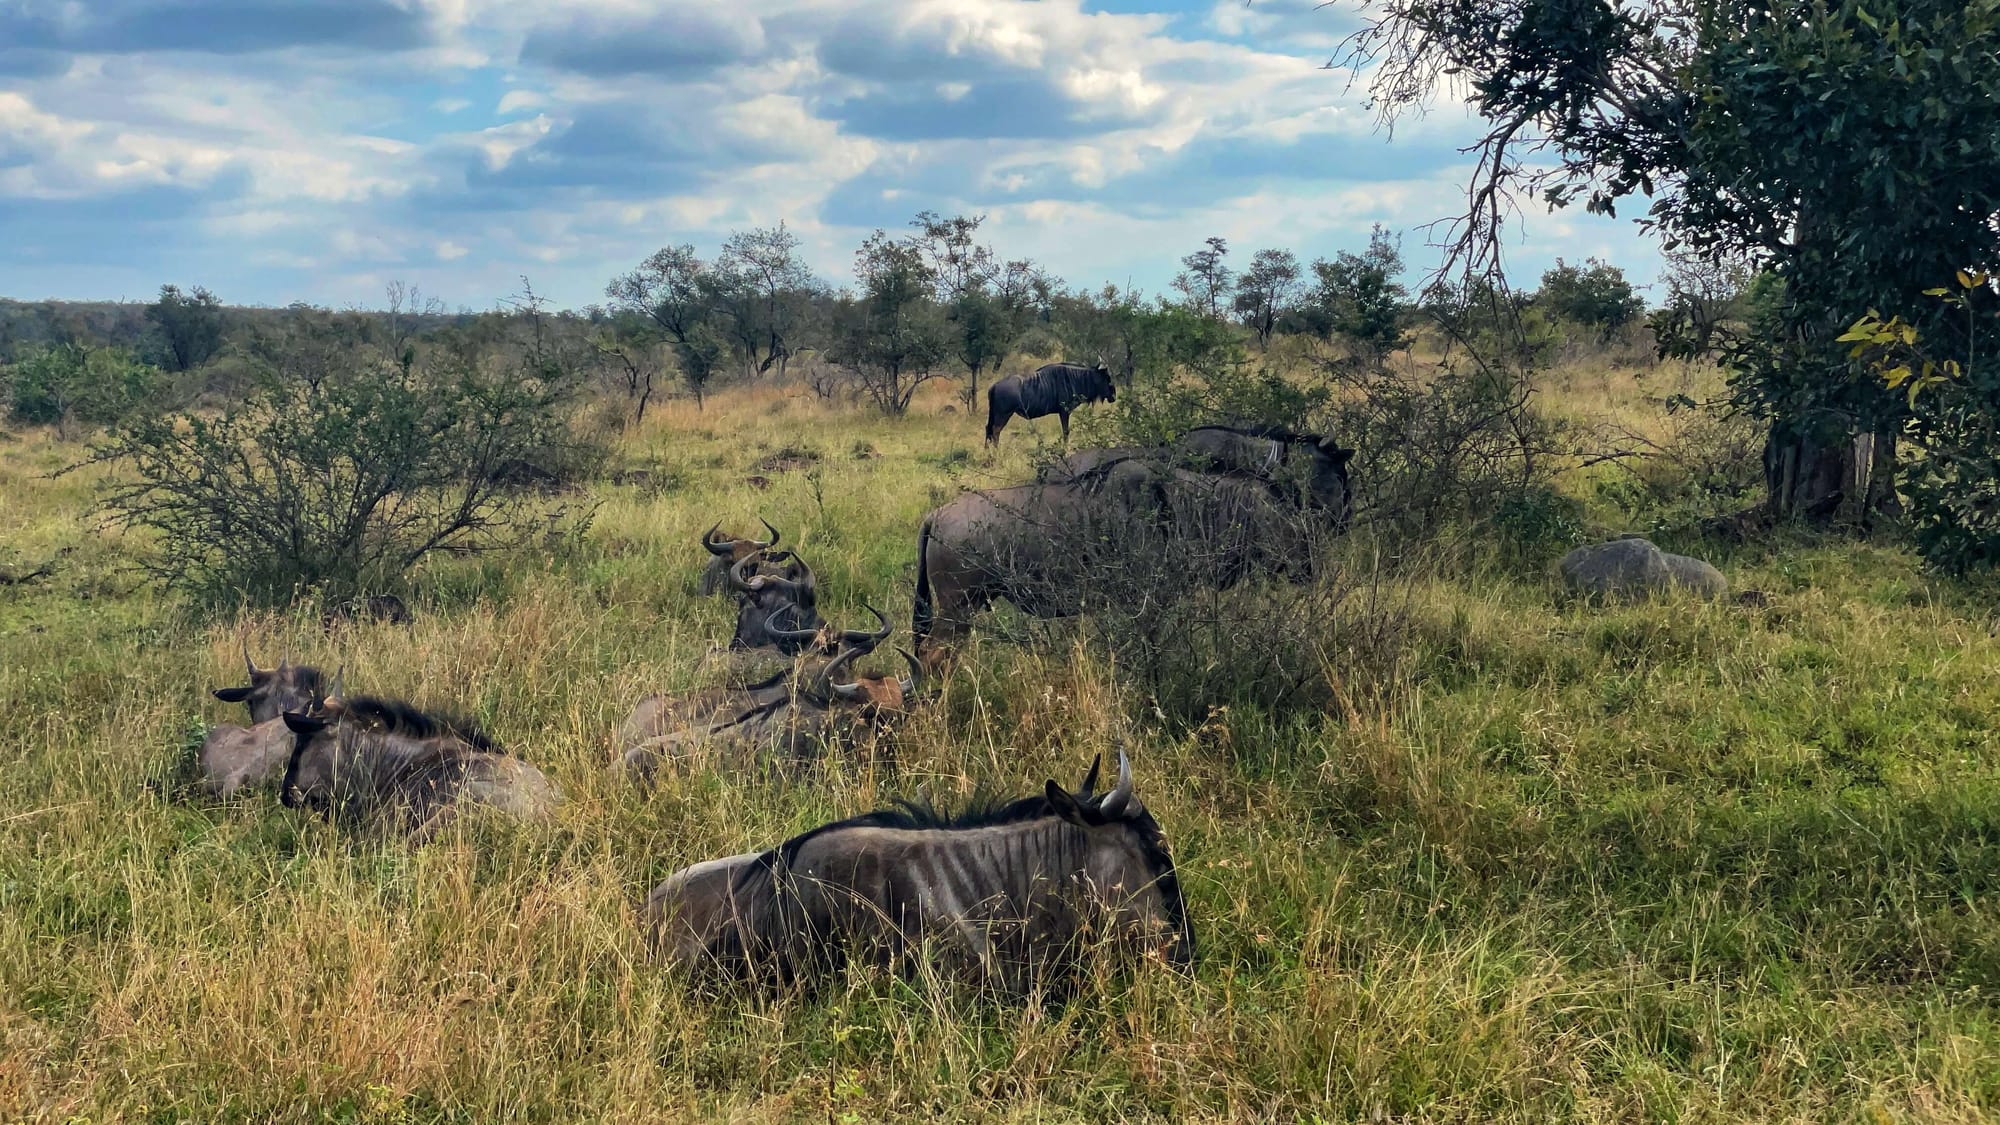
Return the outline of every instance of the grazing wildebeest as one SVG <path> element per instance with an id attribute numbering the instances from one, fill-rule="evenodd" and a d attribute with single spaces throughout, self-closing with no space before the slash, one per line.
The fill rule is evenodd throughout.
<path id="1" fill-rule="evenodd" d="M 816 657 L 834 658 L 845 648 L 855 648 L 857 656 L 866 655 L 890 635 L 892 629 L 882 612 L 864 603 L 864 607 L 878 619 L 877 631 L 821 629 L 786 631 L 786 639 L 804 643 L 807 647 L 775 673 L 750 682 L 700 689 L 675 695 L 657 693 L 641 698 L 619 729 L 619 746 L 627 751 L 644 742 L 679 730 L 712 726 L 753 708 L 789 697 L 797 683 L 808 682 L 824 665 L 808 663 Z"/>
<path id="2" fill-rule="evenodd" d="M 1050 779 L 1042 794 L 948 818 L 910 803 L 806 831 L 771 850 L 693 865 L 664 880 L 650 895 L 642 919 L 656 950 L 685 967 L 771 983 L 812 979 L 852 963 L 892 966 L 915 955 L 947 977 L 1021 993 L 1038 983 L 1065 984 L 1094 947 L 1192 965 L 1196 945 L 1164 835 L 1135 793 L 1128 760 L 1121 750 L 1118 783 L 1108 794 L 1095 795 L 1096 764 L 1074 794 Z"/>
<path id="3" fill-rule="evenodd" d="M 274 669 L 257 669 L 245 643 L 244 658 L 251 683 L 247 687 L 213 689 L 212 694 L 224 702 L 246 704 L 252 725 L 219 724 L 208 731 L 197 754 L 200 789 L 209 796 L 228 797 L 241 788 L 260 786 L 277 780 L 283 771 L 294 742 L 280 715 L 285 711 L 314 712 L 327 696 L 319 670 L 307 665 L 292 665 L 286 660 Z M 338 676 L 333 694 L 338 694 Z"/>
<path id="4" fill-rule="evenodd" d="M 777 572 L 746 575 L 746 569 L 755 564 L 759 556 L 747 556 L 731 565 L 726 572 L 729 590 L 739 601 L 738 621 L 728 647 L 734 650 L 770 648 L 791 656 L 804 649 L 809 641 L 798 637 L 804 631 L 808 638 L 822 626 L 816 608 L 816 578 L 804 560 L 792 554 Z"/>
<path id="5" fill-rule="evenodd" d="M 964 494 L 930 513 L 921 526 L 913 630 L 921 653 L 930 642 L 949 643 L 970 625 L 971 616 L 1001 596 L 1035 617 L 1063 617 L 1082 612 L 1089 581 L 1175 541 L 1202 545 L 1185 581 L 1226 588 L 1261 564 L 1279 573 L 1301 575 L 1299 501 L 1337 532 L 1345 527 L 1350 500 L 1347 466 L 1352 452 L 1325 440 L 1300 439 L 1313 458 L 1301 496 L 1285 482 L 1242 472 L 1195 472 L 1177 467 L 1175 451 L 1147 449 L 1085 450 L 1062 460 L 1043 482 Z"/>
<path id="6" fill-rule="evenodd" d="M 730 567 L 748 557 L 760 555 L 774 547 L 781 538 L 781 533 L 766 520 L 759 517 L 771 537 L 765 541 L 734 537 L 718 537 L 719 522 L 703 534 L 700 544 L 713 556 L 702 572 L 699 589 L 701 596 L 710 596 L 722 593 Z"/>
<path id="7" fill-rule="evenodd" d="M 911 673 L 904 678 L 891 674 L 859 675 L 852 682 L 841 679 L 848 664 L 865 653 L 865 648 L 846 648 L 807 682 L 796 679 L 765 685 L 765 694 L 734 709 L 711 712 L 711 722 L 691 724 L 645 740 L 627 750 L 620 761 L 625 775 L 641 783 L 649 782 L 664 762 L 682 760 L 702 754 L 724 754 L 749 760 L 769 759 L 782 765 L 812 761 L 823 748 L 853 744 L 907 710 L 922 682 L 922 670 L 913 654 L 899 649 Z"/>
<path id="8" fill-rule="evenodd" d="M 307 808 L 346 822 L 382 822 L 401 830 L 412 845 L 427 842 L 466 805 L 487 806 L 523 820 L 545 820 L 562 796 L 543 773 L 501 749 L 473 722 L 424 712 L 404 702 L 364 696 L 328 702 L 317 715 L 288 712 L 282 718 L 296 738 L 279 791 L 286 807 Z"/>
<path id="9" fill-rule="evenodd" d="M 991 383 L 988 392 L 988 414 L 985 433 L 987 443 L 995 445 L 1004 426 L 1015 414 L 1027 419 L 1043 417 L 1053 413 L 1059 415 L 1064 443 L 1069 439 L 1071 413 L 1083 404 L 1097 401 L 1116 402 L 1116 390 L 1106 366 L 1101 360 L 1093 366 L 1068 363 L 1053 363 L 1044 365 L 1028 376 L 1010 376 Z"/>

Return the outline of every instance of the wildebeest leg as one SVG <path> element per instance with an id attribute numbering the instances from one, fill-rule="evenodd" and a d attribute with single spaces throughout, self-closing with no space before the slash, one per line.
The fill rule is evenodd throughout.
<path id="1" fill-rule="evenodd" d="M 1059 416 L 1061 425 L 1062 439 L 1065 448 L 1070 440 L 1070 414 L 1066 411 L 1060 411 Z"/>

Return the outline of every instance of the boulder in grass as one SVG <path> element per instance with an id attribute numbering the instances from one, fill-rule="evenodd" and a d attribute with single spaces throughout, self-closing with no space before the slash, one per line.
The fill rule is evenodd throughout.
<path id="1" fill-rule="evenodd" d="M 1637 601 L 1683 588 L 1709 600 L 1728 596 L 1728 581 L 1709 563 L 1692 557 L 1666 553 L 1645 538 L 1629 537 L 1577 548 L 1565 555 L 1558 566 L 1565 586 L 1571 593 L 1610 600 Z"/>

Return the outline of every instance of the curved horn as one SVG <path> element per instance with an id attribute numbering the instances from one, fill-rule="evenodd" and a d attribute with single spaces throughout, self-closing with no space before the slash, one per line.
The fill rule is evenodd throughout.
<path id="1" fill-rule="evenodd" d="M 899 647 L 897 651 L 904 659 L 910 670 L 910 675 L 901 679 L 899 685 L 905 701 L 913 697 L 922 684 L 922 673 L 921 664 L 914 655 L 907 650 Z"/>
<path id="2" fill-rule="evenodd" d="M 715 536 L 721 525 L 719 521 L 705 532 L 701 539 L 702 544 L 710 553 L 720 557 L 727 557 L 733 553 L 730 539 L 718 540 Z"/>
<path id="3" fill-rule="evenodd" d="M 732 592 L 743 594 L 753 594 L 762 588 L 767 579 L 763 576 L 758 576 L 754 585 L 743 577 L 743 568 L 756 560 L 756 555 L 747 555 L 727 568 L 728 584 Z"/>
<path id="4" fill-rule="evenodd" d="M 772 637 L 787 640 L 813 640 L 821 634 L 821 627 L 793 628 L 789 629 L 776 627 L 772 622 L 777 616 L 776 612 L 765 619 L 764 631 Z M 791 618 L 796 622 L 798 614 L 794 613 Z"/>
<path id="5" fill-rule="evenodd" d="M 327 699 L 344 699 L 343 683 L 344 679 L 344 663 L 337 667 L 336 674 L 333 680 Z"/>
<path id="6" fill-rule="evenodd" d="M 258 671 L 251 656 L 246 635 L 243 639 L 242 646 L 242 651 L 248 673 L 254 679 Z"/>
<path id="7" fill-rule="evenodd" d="M 835 681 L 835 676 L 842 672 L 851 661 L 862 654 L 862 650 L 855 648 L 845 648 L 824 667 L 815 681 L 814 693 L 822 702 L 832 695 L 844 700 L 855 701 L 862 698 L 863 694 L 858 682 L 841 683 Z"/>
<path id="8" fill-rule="evenodd" d="M 1116 787 L 1102 799 L 1098 807 L 1101 814 L 1109 817 L 1122 816 L 1133 803 L 1133 782 L 1128 758 L 1122 746 L 1119 751 L 1119 775 Z"/>
<path id="9" fill-rule="evenodd" d="M 770 535 L 770 540 L 763 542 L 757 543 L 758 549 L 762 550 L 775 546 L 781 538 L 779 530 L 772 525 L 760 515 L 759 518 Z"/>
<path id="10" fill-rule="evenodd" d="M 1082 799 L 1088 799 L 1094 791 L 1099 781 L 1102 762 L 1102 754 L 1093 757 L 1093 763 L 1082 782 L 1077 795 Z"/>
<path id="11" fill-rule="evenodd" d="M 878 618 L 880 629 L 873 633 L 863 630 L 844 630 L 841 635 L 844 643 L 851 645 L 866 645 L 870 649 L 889 637 L 893 628 L 884 614 L 879 610 L 864 601 L 862 606 Z"/>

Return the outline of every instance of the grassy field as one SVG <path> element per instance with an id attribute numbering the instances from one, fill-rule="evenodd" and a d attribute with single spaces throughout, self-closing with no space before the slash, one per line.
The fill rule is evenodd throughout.
<path id="1" fill-rule="evenodd" d="M 669 471 L 651 488 L 609 487 L 585 542 L 544 559 L 443 564 L 423 576 L 416 624 L 321 631 L 316 618 L 193 623 L 131 573 L 119 535 L 96 533 L 91 471 L 47 477 L 79 452 L 39 431 L 0 438 L 0 566 L 75 548 L 55 580 L 0 590 L 0 1120 L 100 1121 L 879 1120 L 1986 1120 L 2000 1112 L 2000 654 L 1990 593 L 1925 577 L 1905 551 L 1848 540 L 1789 539 L 1705 553 L 1768 607 L 1674 603 L 1599 610 L 1564 604 L 1539 568 L 1426 581 L 1408 592 L 1409 654 L 1384 705 L 1277 723 L 1244 713 L 1134 746 L 1139 792 L 1170 834 L 1203 954 L 1192 979 L 1154 968 L 1114 977 L 1062 1009 L 996 1006 L 900 983 L 862 979 L 809 1001 L 700 997 L 644 956 L 632 904 L 678 865 L 756 847 L 904 794 L 1029 793 L 1050 775 L 1072 781 L 1118 720 L 1150 709 L 1073 647 L 984 633 L 886 760 L 847 761 L 792 785 L 729 769 L 671 776 L 645 797 L 610 776 L 611 730 L 640 694 L 698 683 L 697 655 L 730 631 L 730 607 L 692 596 L 703 528 L 771 518 L 817 567 L 829 617 L 855 621 L 866 597 L 907 628 L 919 517 L 959 487 L 1021 480 L 1033 441 L 1025 427 L 989 462 L 971 418 L 939 388 L 902 421 L 761 389 L 658 409 L 620 456 Z M 293 814 L 269 795 L 217 806 L 164 800 L 152 790 L 209 723 L 238 718 L 206 689 L 237 682 L 244 636 L 259 655 L 346 666 L 349 687 L 460 705 L 555 779 L 570 797 L 554 829 L 487 829 L 411 853 Z M 1632 376 L 1583 371 L 1557 381 L 1555 406 L 1647 426 L 1654 417 Z M 811 471 L 764 463 L 790 445 L 819 454 Z"/>

